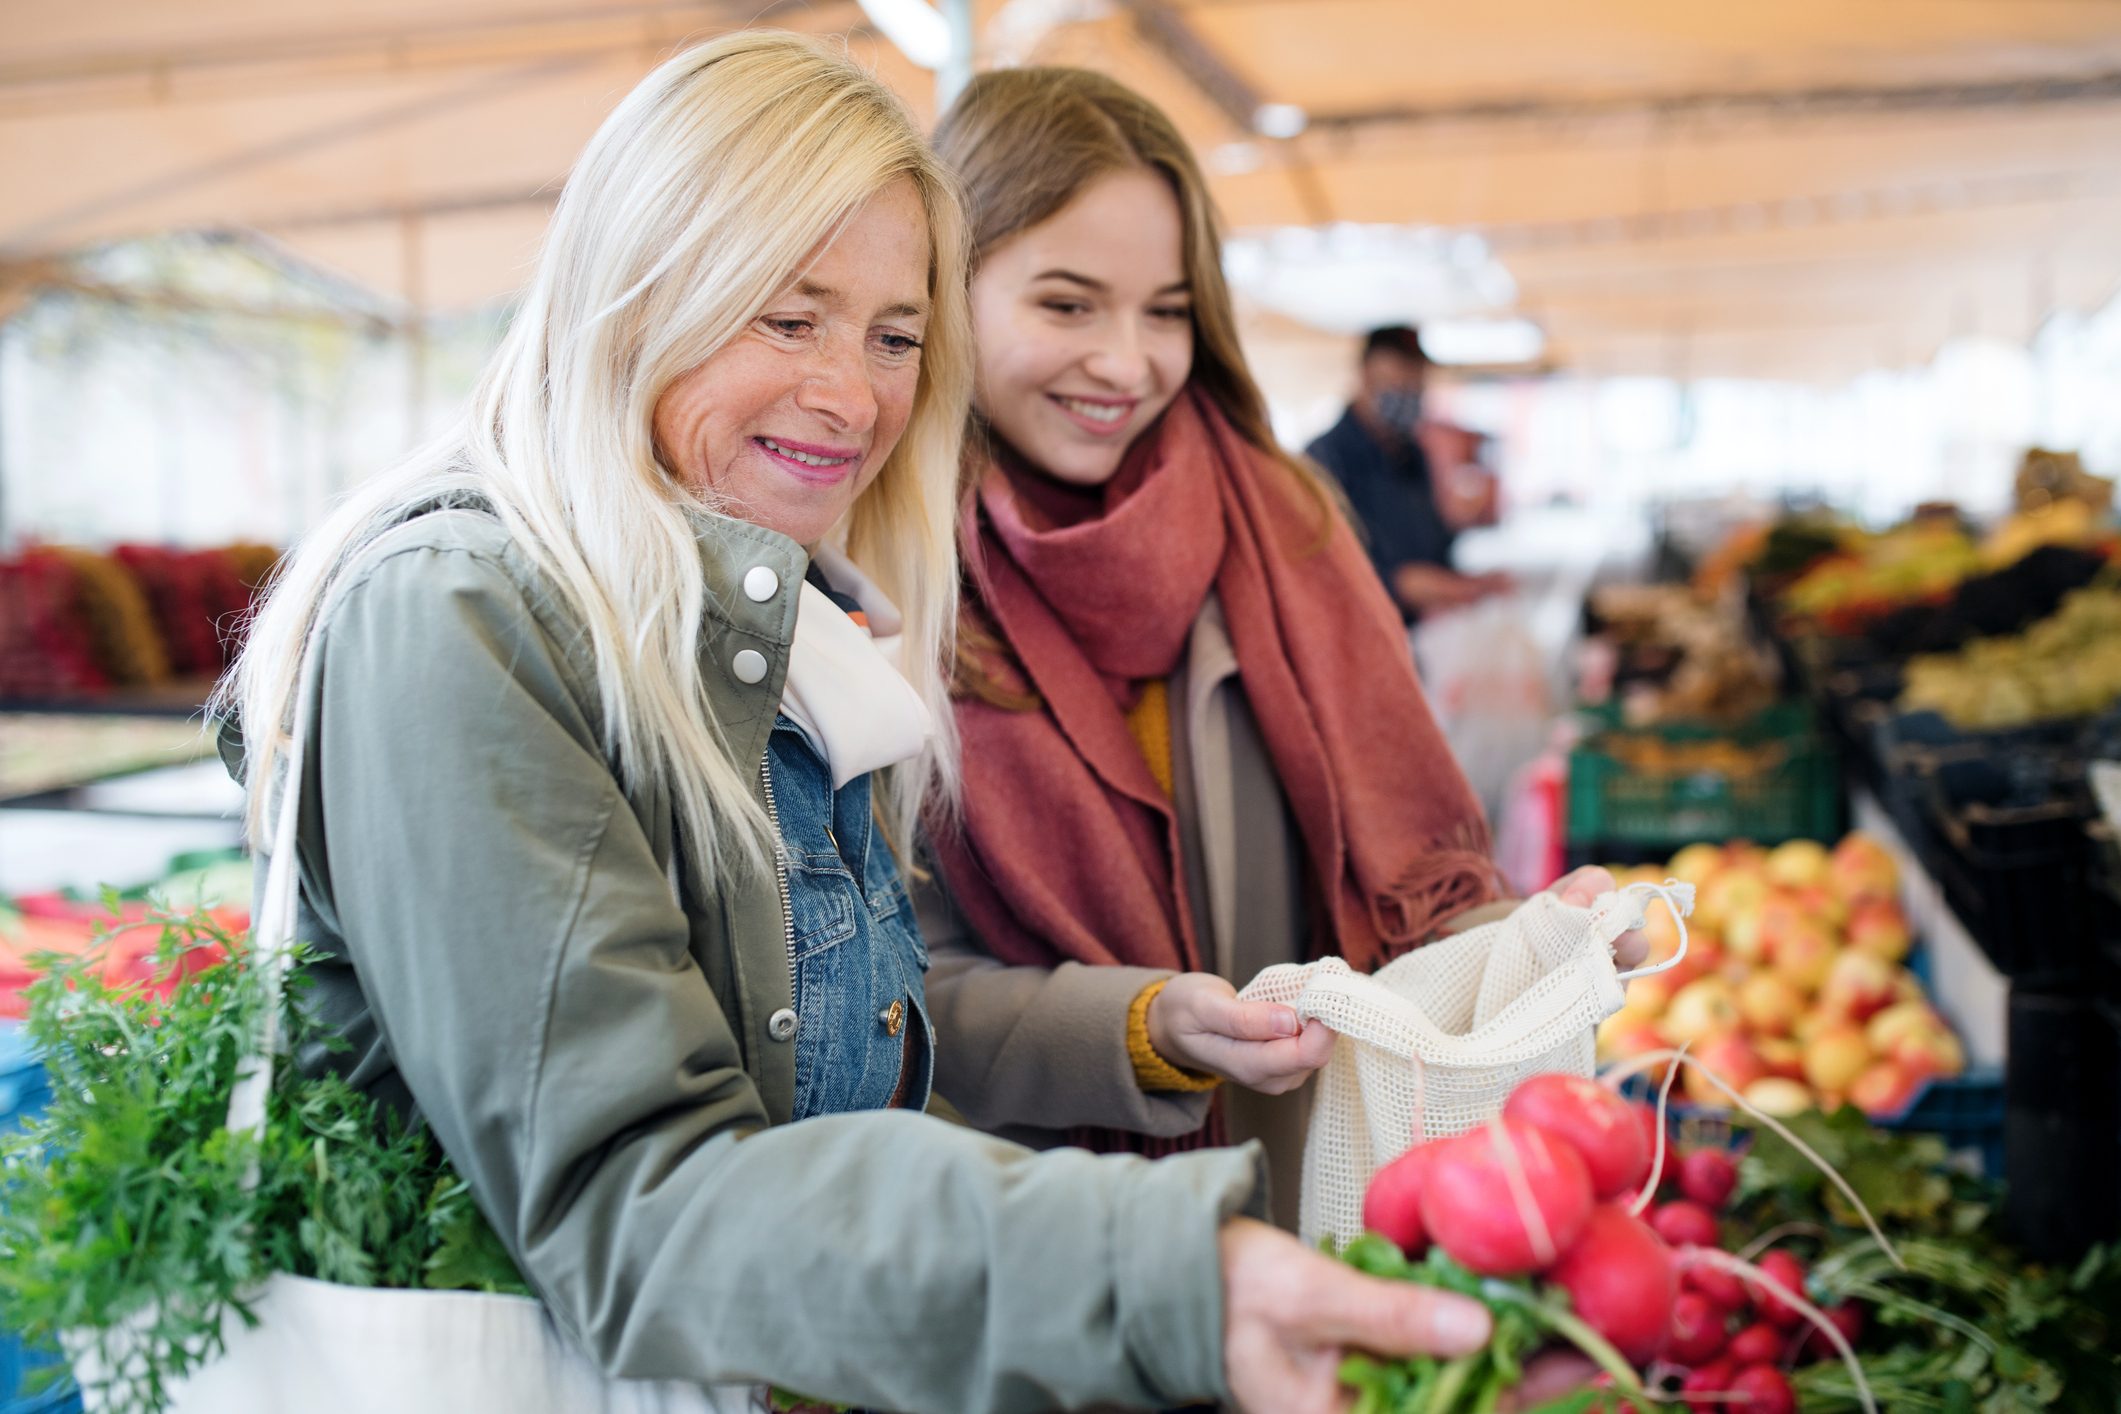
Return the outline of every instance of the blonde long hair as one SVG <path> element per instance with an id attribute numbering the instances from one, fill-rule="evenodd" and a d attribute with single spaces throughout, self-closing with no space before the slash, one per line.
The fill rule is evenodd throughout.
<path id="1" fill-rule="evenodd" d="M 289 557 L 257 616 L 242 656 L 216 692 L 216 713 L 238 712 L 246 731 L 249 832 L 262 841 L 272 774 L 284 751 L 302 666 L 341 573 L 374 538 L 416 508 L 442 498 L 479 497 L 558 586 L 587 627 L 595 662 L 605 751 L 625 785 L 667 781 L 701 887 L 768 863 L 771 829 L 752 792 L 757 763 L 731 760 L 697 666 L 709 595 L 688 510 L 712 509 L 662 466 L 652 440 L 653 408 L 666 387 L 740 334 L 815 250 L 869 198 L 902 176 L 919 188 L 931 235 L 930 301 L 918 388 L 905 434 L 842 527 L 846 549 L 904 613 L 905 672 L 930 706 L 941 734 L 920 758 L 884 773 L 878 809 L 897 845 L 908 843 L 924 796 L 956 797 L 955 749 L 944 672 L 956 620 L 954 487 L 973 367 L 965 284 L 965 230 L 956 190 L 895 95 L 843 55 L 795 34 L 746 30 L 696 46 L 660 65 L 618 105 L 589 143 L 560 196 L 528 291 L 459 428 L 366 485 L 333 512 Z"/>

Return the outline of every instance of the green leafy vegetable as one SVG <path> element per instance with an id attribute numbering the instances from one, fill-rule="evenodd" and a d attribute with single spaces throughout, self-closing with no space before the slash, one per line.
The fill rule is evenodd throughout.
<path id="1" fill-rule="evenodd" d="M 1341 1260 L 1374 1277 L 1418 1282 L 1483 1302 L 1494 1317 L 1493 1335 L 1484 1349 L 1451 1360 L 1423 1357 L 1388 1362 L 1361 1355 L 1349 1355 L 1338 1370 L 1341 1382 L 1356 1392 L 1353 1414 L 1485 1414 L 1523 1380 L 1525 1362 L 1544 1345 L 1556 1340 L 1575 1346 L 1607 1372 L 1621 1391 L 1640 1391 L 1637 1376 L 1613 1348 L 1571 1312 L 1566 1292 L 1478 1276 L 1435 1249 L 1418 1261 L 1408 1259 L 1393 1242 L 1376 1233 L 1365 1233 L 1337 1253 Z M 1548 1407 L 1557 1411 L 1601 1408 L 1612 1396 L 1596 1391 Z"/>
<path id="2" fill-rule="evenodd" d="M 2115 1414 L 2121 1405 L 2121 1249 L 2095 1248 L 2071 1271 L 2030 1262 L 1996 1234 L 1992 1221 L 2001 1197 L 1995 1185 L 1949 1169 L 1941 1139 L 1878 1129 L 1850 1107 L 1828 1115 L 1806 1114 L 1788 1121 L 1794 1131 L 1840 1170 L 1884 1222 L 1908 1269 L 1899 1271 L 1832 1187 L 1785 1141 L 1766 1131 L 1755 1134 L 1743 1162 L 1735 1221 L 1740 1230 L 1763 1233 L 1785 1226 L 1814 1251 L 1807 1286 L 1820 1302 L 1859 1301 L 1869 1308 L 1872 1326 L 1856 1350 L 1882 1409 L 1970 1414 Z M 1794 1377 L 1801 1408 L 1826 1414 L 1861 1408 L 1845 1367 L 1833 1362 L 1805 1367 Z"/>
<path id="3" fill-rule="evenodd" d="M 153 1414 L 166 1407 L 174 1383 L 221 1351 L 224 1317 L 255 1318 L 249 1304 L 264 1278 L 281 1271 L 354 1286 L 421 1287 L 528 1293 L 521 1277 L 431 1138 L 332 1074 L 304 1075 L 291 1063 L 277 1066 L 263 1142 L 225 1131 L 228 1095 L 238 1063 L 251 1047 L 265 995 L 244 943 L 204 913 L 157 913 L 105 936 L 141 927 L 159 928 L 154 986 L 115 986 L 104 980 L 100 947 L 79 958 L 40 957 L 43 975 L 28 988 L 27 1031 L 50 1071 L 53 1099 L 44 1115 L 0 1147 L 0 1320 L 35 1341 L 83 1340 L 105 1408 L 116 1414 Z M 288 974 L 281 1022 L 292 1051 L 338 1046 L 305 1015 L 307 955 L 298 950 Z M 230 961 L 200 967 L 201 949 L 216 949 Z"/>

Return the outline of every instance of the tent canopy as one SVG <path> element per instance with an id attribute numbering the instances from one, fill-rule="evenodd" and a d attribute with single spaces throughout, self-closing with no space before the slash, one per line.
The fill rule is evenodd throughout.
<path id="1" fill-rule="evenodd" d="M 1480 7 L 1408 0 L 977 0 L 978 63 L 1073 62 L 1109 71 L 1160 101 L 1203 154 L 1233 232 L 1376 223 L 1471 234 L 1509 279 L 1485 308 L 1528 315 L 1547 331 L 1550 361 L 1585 370 L 1826 378 L 1921 358 L 1954 334 L 2024 340 L 2052 310 L 2101 304 L 2121 282 L 2121 6 L 2104 0 L 1807 0 L 1744 7 L 1685 0 L 1494 0 Z M 21 285 L 83 245 L 172 229 L 247 227 L 423 311 L 500 298 L 520 283 L 557 186 L 598 120 L 657 58 L 688 40 L 752 22 L 839 35 L 927 118 L 934 80 L 875 36 L 854 3 L 726 0 L 374 0 L 355 8 L 295 0 L 107 0 L 75 6 L 12 2 L 0 72 L 0 255 Z M 1308 317 L 1300 307 L 1255 316 L 1269 328 Z"/>

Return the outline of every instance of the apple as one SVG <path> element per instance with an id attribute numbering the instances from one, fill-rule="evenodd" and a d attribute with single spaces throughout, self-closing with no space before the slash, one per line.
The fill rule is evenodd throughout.
<path id="1" fill-rule="evenodd" d="M 1829 879 L 1835 889 L 1852 903 L 1860 899 L 1891 900 L 1898 894 L 1898 868 L 1890 852 L 1874 838 L 1861 832 L 1852 832 L 1836 846 L 1829 863 Z"/>
<path id="2" fill-rule="evenodd" d="M 1718 976 L 1706 976 L 1687 983 L 1673 998 L 1663 1017 L 1663 1033 L 1675 1044 L 1699 1040 L 1713 1033 L 1735 1030 L 1740 1020 L 1731 983 Z"/>
<path id="3" fill-rule="evenodd" d="M 1815 1032 L 1807 1044 L 1804 1059 L 1804 1078 L 1816 1091 L 1844 1092 L 1873 1060 L 1874 1056 L 1861 1029 L 1852 1023 L 1842 1021 L 1823 1027 Z"/>
<path id="4" fill-rule="evenodd" d="M 1843 949 L 1834 959 L 1819 992 L 1819 1005 L 1862 1023 L 1893 1004 L 1895 980 L 1898 970 L 1895 965 L 1873 954 L 1852 949 Z"/>
<path id="5" fill-rule="evenodd" d="M 1671 1049 L 1653 1020 L 1623 1012 L 1610 1017 L 1600 1025 L 1597 1035 L 1597 1056 L 1601 1065 L 1631 1060 L 1649 1053 Z M 1652 1086 L 1661 1085 L 1674 1063 L 1668 1061 L 1651 1065 L 1643 1074 Z"/>
<path id="6" fill-rule="evenodd" d="M 1672 980 L 1676 989 L 1682 989 L 1693 980 L 1722 972 L 1726 954 L 1716 935 L 1704 932 L 1690 938 L 1686 955 L 1678 960 L 1663 974 Z"/>
<path id="7" fill-rule="evenodd" d="M 1815 1101 L 1812 1091 L 1798 1080 L 1771 1075 L 1755 1081 L 1741 1092 L 1745 1100 L 1759 1110 L 1777 1118 L 1786 1118 L 1806 1112 L 1814 1107 Z"/>
<path id="8" fill-rule="evenodd" d="M 1930 1029 L 1945 1029 L 1942 1019 L 1925 1000 L 1899 1001 L 1870 1017 L 1866 1029 L 1866 1039 L 1875 1052 L 1888 1053 L 1903 1036 Z"/>
<path id="9" fill-rule="evenodd" d="M 1769 1036 L 1756 1039 L 1754 1043 L 1756 1051 L 1770 1076 L 1794 1080 L 1802 1080 L 1804 1048 L 1799 1042 L 1789 1038 Z"/>
<path id="10" fill-rule="evenodd" d="M 1652 1020 L 1663 1015 L 1679 987 L 1669 971 L 1633 979 L 1626 983 L 1622 1012 L 1635 1014 Z"/>
<path id="11" fill-rule="evenodd" d="M 1839 950 L 1830 935 L 1815 925 L 1796 925 L 1775 940 L 1769 964 L 1806 994 L 1816 992 L 1830 973 Z"/>
<path id="12" fill-rule="evenodd" d="M 1689 1053 L 1701 1064 L 1684 1068 L 1681 1082 L 1688 1099 L 1701 1106 L 1729 1108 L 1730 1101 L 1725 1091 L 1714 1084 L 1701 1071 L 1706 1068 L 1733 1090 L 1742 1094 L 1750 1085 L 1768 1076 L 1765 1067 L 1751 1045 L 1737 1032 L 1726 1031 L 1709 1035 Z"/>
<path id="13" fill-rule="evenodd" d="M 1831 857 L 1825 847 L 1814 840 L 1792 840 L 1775 848 L 1768 854 L 1765 865 L 1765 875 L 1771 883 L 1793 889 L 1800 889 L 1813 885 L 1825 885 Z"/>
<path id="14" fill-rule="evenodd" d="M 1957 1037 L 1941 1024 L 1935 1027 L 1916 1030 L 1898 1038 L 1887 1052 L 1889 1058 L 1919 1076 L 1957 1077 L 1965 1068 L 1964 1050 Z"/>
<path id="15" fill-rule="evenodd" d="M 1846 935 L 1849 946 L 1896 963 L 1903 961 L 1910 950 L 1912 942 L 1911 933 L 1901 907 L 1891 899 L 1866 898 L 1857 903 L 1851 910 L 1846 927 Z"/>
<path id="16" fill-rule="evenodd" d="M 1694 912 L 1690 921 L 1711 929 L 1722 930 L 1731 920 L 1758 913 L 1768 896 L 1770 886 L 1758 871 L 1748 866 L 1727 865 L 1723 871 L 1713 876 L 1698 892 Z"/>
<path id="17" fill-rule="evenodd" d="M 1666 961 L 1677 953 L 1680 940 L 1678 926 L 1671 912 L 1658 901 L 1645 911 L 1645 923 L 1642 930 L 1648 945 L 1646 960 L 1652 964 Z M 1690 951 L 1693 939 L 1690 934 Z"/>
<path id="18" fill-rule="evenodd" d="M 1717 845 L 1703 842 L 1686 846 L 1671 858 L 1667 871 L 1671 877 L 1700 888 L 1724 866 L 1725 851 Z"/>
<path id="19" fill-rule="evenodd" d="M 1923 1076 L 1891 1059 L 1881 1059 L 1867 1066 L 1848 1088 L 1848 1100 L 1868 1116 L 1877 1118 L 1901 1114 L 1915 1101 L 1923 1082 Z"/>
<path id="20" fill-rule="evenodd" d="M 1776 888 L 1771 890 L 1759 914 L 1762 934 L 1760 946 L 1764 956 L 1771 958 L 1779 941 L 1791 932 L 1809 928 L 1823 932 L 1818 922 L 1805 909 L 1796 891 Z"/>
<path id="21" fill-rule="evenodd" d="M 1767 1037 L 1781 1037 L 1789 1034 L 1805 1007 L 1805 995 L 1786 977 L 1772 969 L 1752 973 L 1738 986 L 1735 999 L 1741 1018 L 1756 1034 Z"/>
<path id="22" fill-rule="evenodd" d="M 1663 1035 L 1653 1020 L 1624 1010 L 1609 1017 L 1599 1025 L 1596 1036 L 1598 1057 L 1601 1063 L 1625 1059 L 1667 1047 Z"/>
<path id="23" fill-rule="evenodd" d="M 1748 963 L 1760 963 L 1767 957 L 1766 910 L 1762 909 L 1726 918 L 1723 923 L 1722 934 L 1727 950 L 1732 957 Z"/>
<path id="24" fill-rule="evenodd" d="M 1792 898 L 1804 916 L 1832 930 L 1841 930 L 1849 919 L 1849 906 L 1834 892 L 1824 884 L 1807 885 L 1792 892 Z"/>
<path id="25" fill-rule="evenodd" d="M 1724 864 L 1726 869 L 1735 868 L 1757 873 L 1763 870 L 1767 856 L 1767 850 L 1749 840 L 1740 839 L 1727 842 L 1724 848 Z"/>

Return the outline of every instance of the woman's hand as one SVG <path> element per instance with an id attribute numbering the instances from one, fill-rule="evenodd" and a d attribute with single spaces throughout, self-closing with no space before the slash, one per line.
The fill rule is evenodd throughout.
<path id="1" fill-rule="evenodd" d="M 1224 1224 L 1220 1237 L 1225 1295 L 1225 1376 L 1237 1406 L 1251 1414 L 1307 1414 L 1346 1410 L 1351 1397 L 1336 1375 L 1345 1352 L 1356 1349 L 1387 1358 L 1427 1354 L 1451 1357 L 1481 1347 L 1492 1333 L 1492 1317 L 1477 1301 L 1422 1285 L 1371 1277 L 1313 1251 L 1286 1233 L 1253 1220 L 1237 1219 Z"/>
<path id="2" fill-rule="evenodd" d="M 1149 1005 L 1146 1020 L 1150 1044 L 1160 1056 L 1178 1068 L 1217 1075 L 1265 1094 L 1281 1094 L 1295 1088 L 1328 1060 L 1335 1036 L 1319 1021 L 1304 1022 L 1292 1008 L 1280 1004 L 1239 1001 L 1234 987 L 1218 974 L 1182 973 L 1170 979 Z"/>
<path id="3" fill-rule="evenodd" d="M 1548 889 L 1568 905 L 1586 907 L 1602 894 L 1616 890 L 1619 885 L 1610 871 L 1600 866 L 1586 866 L 1569 873 Z M 1643 930 L 1629 930 L 1614 942 L 1615 959 L 1619 970 L 1626 971 L 1642 965 L 1648 954 L 1649 940 Z"/>

